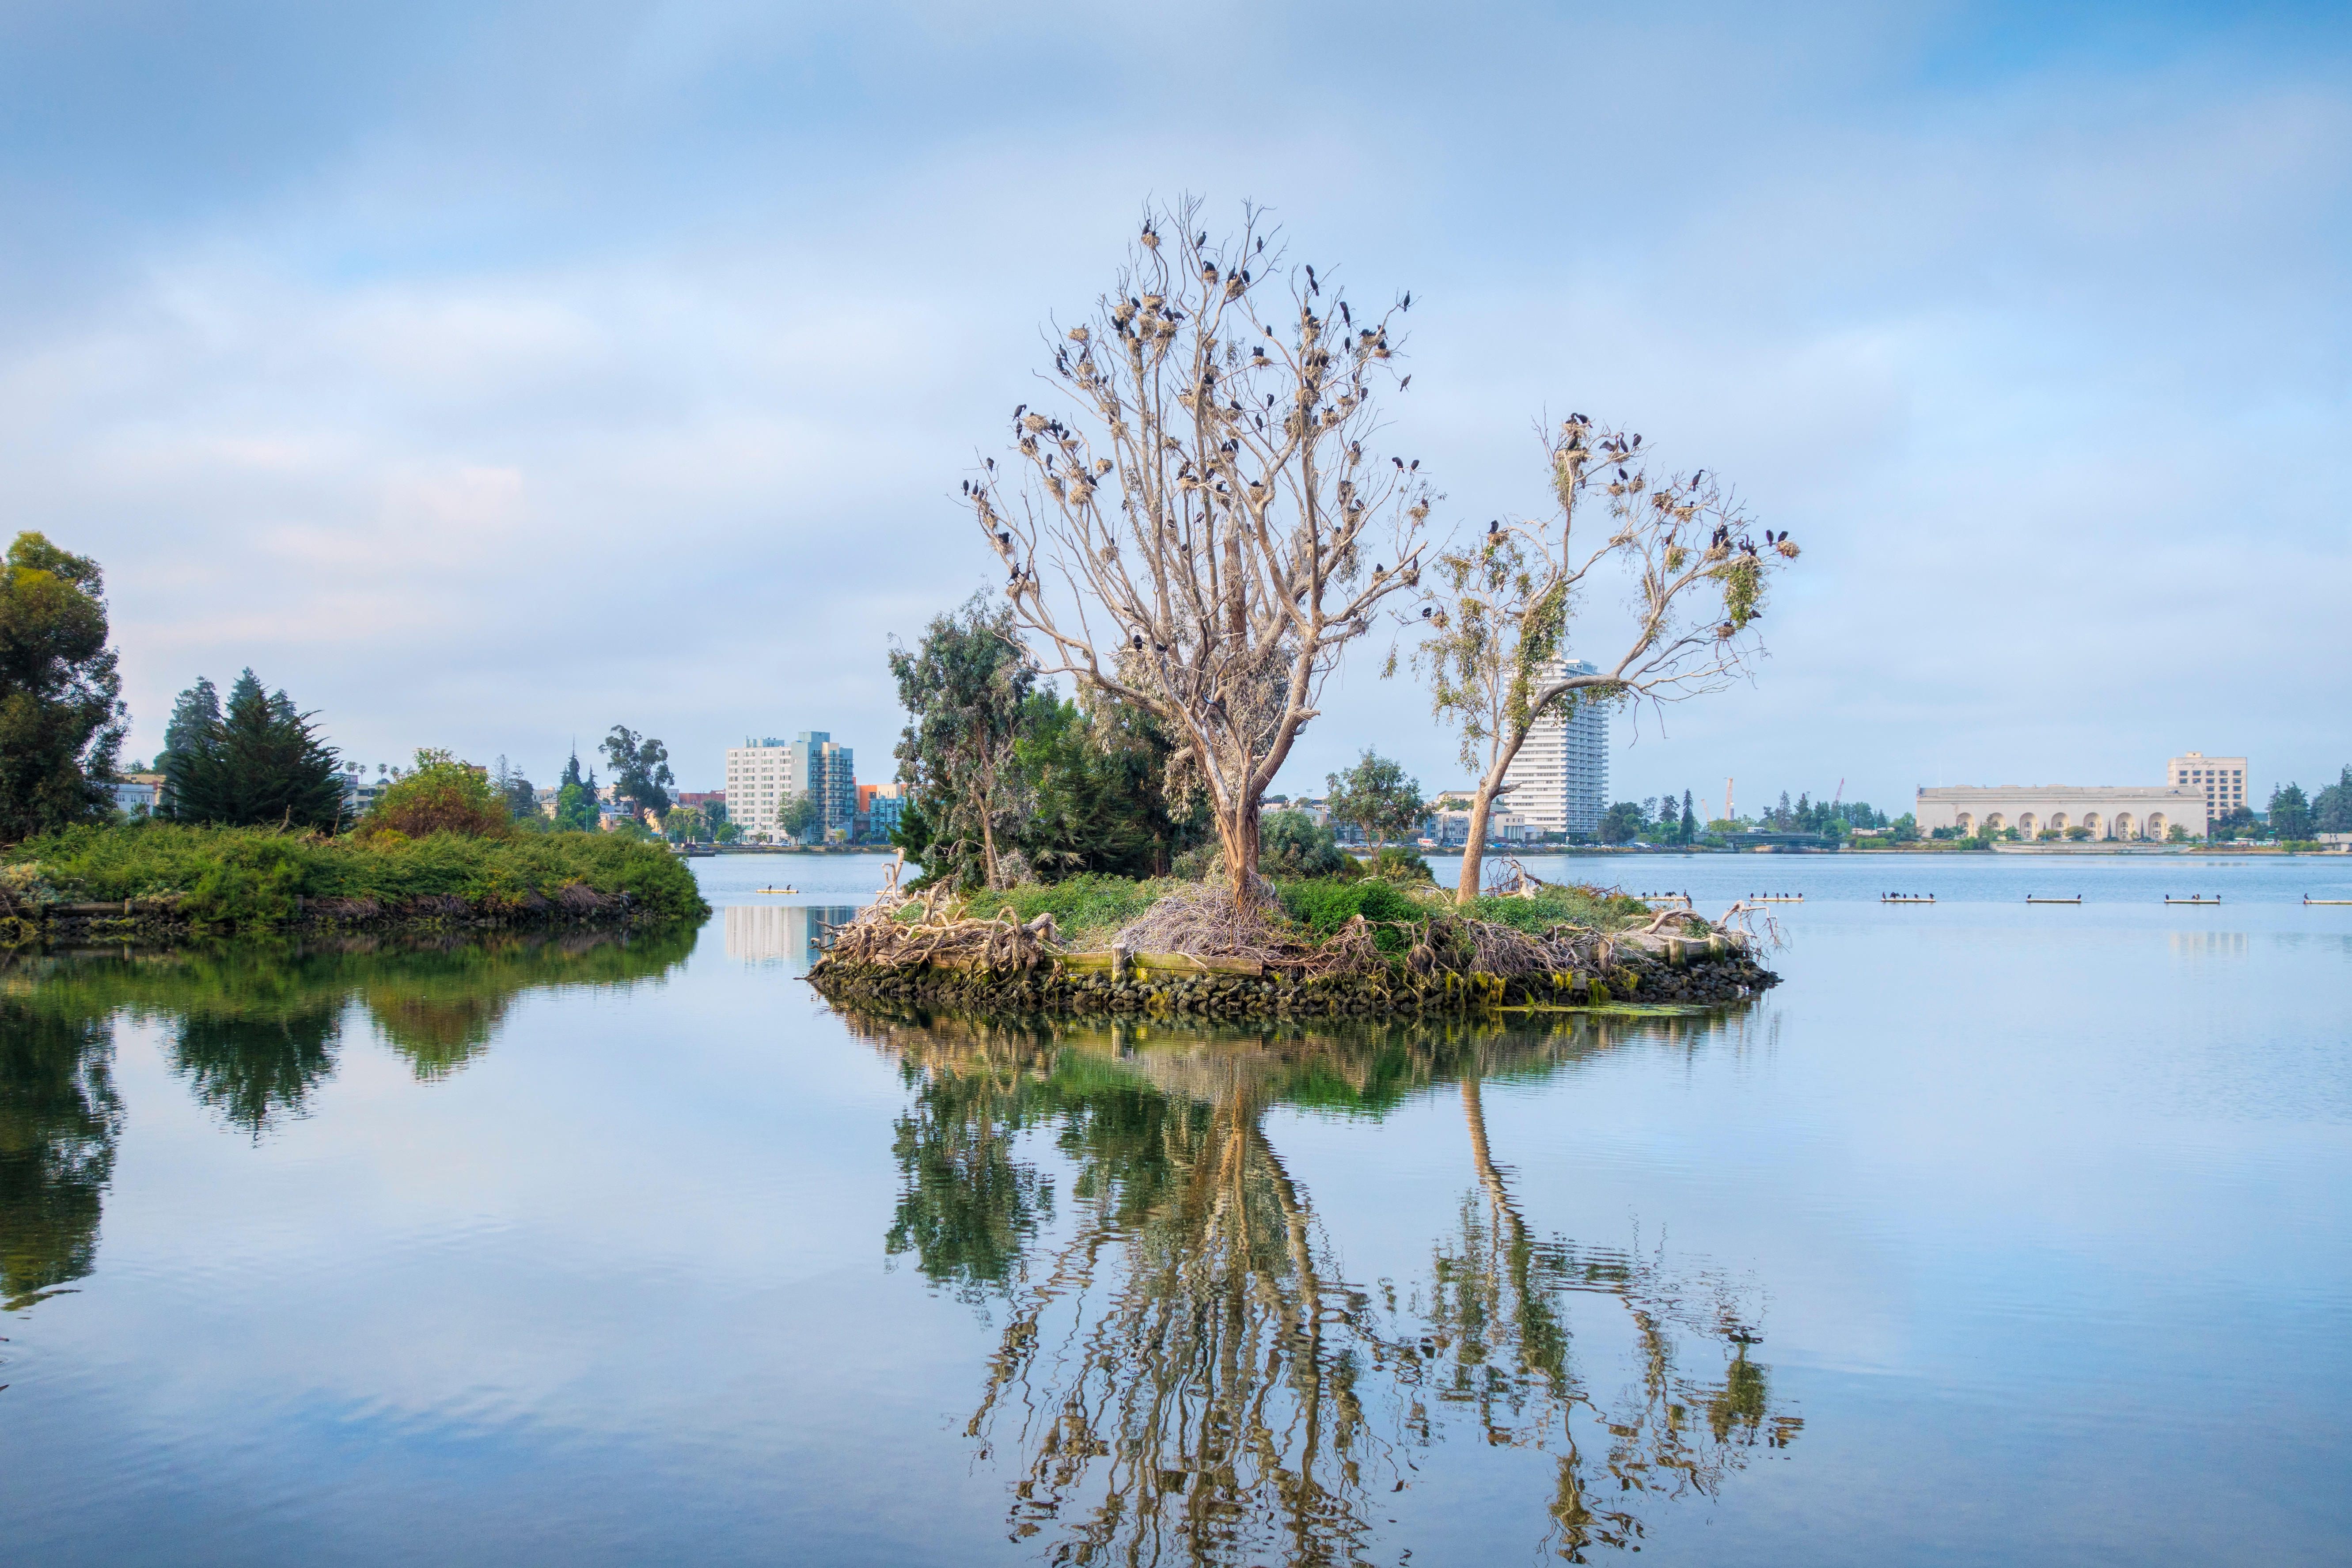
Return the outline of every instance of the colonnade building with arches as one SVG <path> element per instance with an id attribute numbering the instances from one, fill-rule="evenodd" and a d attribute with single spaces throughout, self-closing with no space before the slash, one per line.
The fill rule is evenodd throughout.
<path id="1" fill-rule="evenodd" d="M 2208 805 L 2202 788 L 2165 784 L 2147 786 L 1969 786 L 1927 787 L 1917 790 L 1915 816 L 1921 833 L 1949 827 L 1965 834 L 2015 828 L 2022 839 L 2032 840 L 2045 831 L 2063 835 L 2080 826 L 2095 840 L 2162 842 L 2176 825 L 2190 835 L 2203 837 L 2208 828 Z"/>

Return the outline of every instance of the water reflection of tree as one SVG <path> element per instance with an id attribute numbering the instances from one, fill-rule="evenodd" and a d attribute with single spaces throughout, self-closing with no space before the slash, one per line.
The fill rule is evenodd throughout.
<path id="1" fill-rule="evenodd" d="M 49 1015 L 17 996 L 0 997 L 0 1304 L 12 1311 L 28 1307 L 57 1288 L 89 1273 L 93 1265 L 102 1198 L 112 1171 L 122 1111 L 110 1077 L 111 1035 L 102 1022 Z"/>
<path id="2" fill-rule="evenodd" d="M 1016 1537 L 1047 1536 L 1053 1561 L 1357 1563 L 1372 1531 L 1374 1499 L 1410 1484 L 1409 1453 L 1466 1422 L 1487 1444 L 1549 1449 L 1558 1461 L 1552 1542 L 1566 1558 L 1638 1542 L 1644 1510 L 1688 1492 L 1711 1492 L 1759 1436 L 1784 1441 L 1794 1425 L 1771 1421 L 1766 1370 L 1747 1356 L 1753 1315 L 1726 1280 L 1676 1278 L 1661 1259 L 1540 1237 L 1526 1221 L 1487 1144 L 1482 1079 L 1543 1071 L 1625 1039 L 1630 1026 L 1581 1017 L 1549 1032 L 1454 1025 L 1338 1035 L 1290 1028 L 1244 1041 L 914 1019 L 857 1023 L 899 1056 L 915 1103 L 898 1127 L 903 1196 L 889 1244 L 961 1295 L 1003 1297 L 1006 1321 L 969 1435 L 1017 1467 L 1011 1521 Z M 1459 1077 L 1476 1184 L 1425 1280 L 1404 1292 L 1370 1291 L 1341 1280 L 1311 1207 L 1264 1133 L 1264 1111 L 1279 1102 L 1381 1109 L 1445 1076 Z M 1624 1393 L 1597 1393 L 1576 1363 L 1572 1303 L 1605 1296 L 1625 1319 L 1635 1369 Z M 1020 1132 L 1047 1127 L 1075 1168 L 1069 1215 L 1046 1247 L 1052 1186 L 1020 1153 Z M 1633 1026 L 1639 1038 L 1689 1042 L 1690 1023 Z"/>
<path id="3" fill-rule="evenodd" d="M 185 952 L 0 957 L 0 1293 L 13 1308 L 90 1270 L 122 1112 L 110 1077 L 112 1023 L 121 1017 L 163 1030 L 171 1066 L 230 1128 L 256 1136 L 301 1113 L 333 1070 L 342 1026 L 354 1003 L 363 1005 L 380 1034 L 423 1080 L 441 1078 L 485 1047 L 516 996 L 526 990 L 611 985 L 659 975 L 691 952 L 692 932 L 646 938 L 601 933 L 424 944 L 371 939 L 298 945 L 246 942 Z"/>

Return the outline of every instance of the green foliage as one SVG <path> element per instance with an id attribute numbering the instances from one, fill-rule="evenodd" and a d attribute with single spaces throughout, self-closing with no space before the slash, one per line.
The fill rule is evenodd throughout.
<path id="1" fill-rule="evenodd" d="M 506 800 L 492 785 L 482 770 L 457 759 L 446 750 L 420 749 L 415 754 L 415 769 L 383 791 L 357 830 L 363 836 L 396 832 L 413 839 L 441 831 L 476 837 L 512 837 L 515 830 Z"/>
<path id="2" fill-rule="evenodd" d="M 797 842 L 803 840 L 806 835 L 822 825 L 822 810 L 805 791 L 795 796 L 779 810 L 777 820 L 780 830 Z"/>
<path id="3" fill-rule="evenodd" d="M 1620 801 L 1611 805 L 1603 814 L 1597 829 L 1597 837 L 1602 844 L 1620 845 L 1631 842 L 1641 837 L 1649 825 L 1642 806 L 1635 803 Z"/>
<path id="4" fill-rule="evenodd" d="M 1364 875 L 1393 881 L 1434 883 L 1433 874 L 1425 858 L 1417 849 L 1391 846 L 1381 849 L 1362 868 Z"/>
<path id="5" fill-rule="evenodd" d="M 1286 912 L 1320 936 L 1329 934 L 1359 914 L 1372 921 L 1424 922 L 1430 911 L 1390 882 L 1377 877 L 1349 880 L 1324 879 L 1277 884 Z"/>
<path id="6" fill-rule="evenodd" d="M 1651 912 L 1643 901 L 1597 887 L 1549 885 L 1538 888 L 1532 897 L 1483 895 L 1461 910 L 1469 918 L 1507 925 L 1537 934 L 1556 924 L 1568 923 L 1613 931 Z"/>
<path id="7" fill-rule="evenodd" d="M 0 1310 L 24 1311 L 49 1291 L 91 1271 L 102 1203 L 111 1174 L 124 1110 L 110 1077 L 112 1029 L 106 1013 L 61 1013 L 46 1006 L 11 974 L 0 994 Z"/>
<path id="8" fill-rule="evenodd" d="M 1160 721 L 1147 713 L 1097 694 L 1084 704 L 1035 691 L 1024 705 L 1014 754 L 1028 809 L 1016 838 L 1030 865 L 1045 878 L 1088 871 L 1141 878 L 1166 875 L 1177 856 L 1203 841 L 1211 828 L 1204 798 L 1197 795 L 1172 804 L 1164 786 L 1173 748 Z"/>
<path id="9" fill-rule="evenodd" d="M 1055 883 L 1027 885 L 1005 890 L 973 894 L 965 912 L 977 919 L 1008 915 L 1024 923 L 1050 912 L 1064 941 L 1108 935 L 1130 922 L 1177 884 L 1164 879 L 1138 880 L 1113 875 L 1083 873 Z"/>
<path id="10" fill-rule="evenodd" d="M 2311 802 L 2312 826 L 2315 831 L 2325 833 L 2352 832 L 2352 764 L 2343 768 L 2338 781 L 2318 791 Z"/>
<path id="11" fill-rule="evenodd" d="M 2290 783 L 2274 789 L 2268 806 L 2268 825 L 2273 836 L 2282 839 L 2308 840 L 2314 832 L 2313 813 L 2303 791 L 2298 784 Z"/>
<path id="12" fill-rule="evenodd" d="M 5 850 L 5 864 L 37 865 L 41 876 L 64 901 L 114 900 L 167 893 L 182 893 L 190 914 L 209 925 L 261 928 L 289 917 L 294 897 L 371 898 L 389 904 L 425 894 L 509 901 L 551 895 L 576 882 L 602 894 L 629 893 L 655 920 L 701 919 L 709 911 L 688 868 L 667 849 L 612 834 L 553 833 L 500 839 L 438 833 L 409 842 L 389 834 L 370 840 L 152 822 L 65 829 Z"/>
<path id="13" fill-rule="evenodd" d="M 1015 761 L 1023 712 L 1035 679 L 1014 631 L 1011 609 L 976 593 L 957 613 L 934 618 L 916 650 L 894 647 L 888 660 L 908 722 L 895 751 L 909 803 L 894 840 L 924 866 L 928 877 L 963 888 L 991 886 L 1000 881 L 999 856 L 1010 848 L 1024 806 Z"/>
<path id="14" fill-rule="evenodd" d="M 173 738 L 166 765 L 170 816 L 184 823 L 331 828 L 341 825 L 345 807 L 343 782 L 332 750 L 319 741 L 310 714 L 298 711 L 284 689 L 268 694 L 249 668 L 234 686 L 226 710 L 214 717 L 207 681 L 182 694 L 173 714 Z"/>
<path id="15" fill-rule="evenodd" d="M 1355 826 L 1365 839 L 1377 846 L 1392 837 L 1407 837 L 1426 814 L 1417 782 L 1406 776 L 1400 764 L 1366 747 L 1358 763 L 1345 773 L 1328 775 L 1328 808 L 1332 820 Z"/>
<path id="16" fill-rule="evenodd" d="M 639 810 L 667 811 L 672 803 L 667 788 L 675 783 L 663 742 L 616 724 L 601 745 L 603 752 L 614 772 L 615 798 L 632 801 Z"/>
<path id="17" fill-rule="evenodd" d="M 1339 847 L 1331 829 L 1305 812 L 1286 810 L 1268 814 L 1261 819 L 1260 871 L 1270 879 L 1277 880 L 1357 874 L 1357 863 Z"/>
<path id="18" fill-rule="evenodd" d="M 103 820 L 111 812 L 110 780 L 128 721 L 121 701 L 116 654 L 106 647 L 109 631 L 101 571 L 94 561 L 60 551 L 38 532 L 19 532 L 0 568 L 0 840 L 18 839 L 68 824 Z"/>

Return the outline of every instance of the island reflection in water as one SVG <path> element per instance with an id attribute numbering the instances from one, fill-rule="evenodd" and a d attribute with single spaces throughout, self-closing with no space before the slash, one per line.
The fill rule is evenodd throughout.
<path id="1" fill-rule="evenodd" d="M 304 1116 L 317 1089 L 331 1079 L 354 1007 L 423 1082 L 446 1079 L 488 1047 L 515 998 L 525 991 L 626 984 L 664 974 L 689 954 L 695 935 L 686 931 L 649 937 L 603 933 L 546 934 L 437 942 L 362 936 L 307 943 L 245 942 L 206 949 L 0 957 L 0 1306 L 21 1310 L 90 1272 L 124 1114 L 111 1078 L 116 1019 L 163 1028 L 170 1068 L 228 1130 L 259 1140 L 286 1119 Z"/>
<path id="2" fill-rule="evenodd" d="M 1760 1341 L 1760 1290 L 1657 1251 L 1584 1244 L 1544 1233 L 1489 1143 L 1481 1089 L 1486 1081 L 1544 1076 L 1583 1056 L 1746 1027 L 1742 1020 L 1567 1016 L 1545 1023 L 1284 1027 L 1254 1035 L 1108 1023 L 1001 1025 L 944 1016 L 862 1014 L 845 1021 L 899 1063 L 912 1098 L 896 1128 L 902 1191 L 886 1244 L 940 1288 L 1003 1321 L 967 1432 L 981 1458 L 1010 1467 L 1013 1538 L 1043 1537 L 1049 1561 L 1358 1562 L 1373 1534 L 1380 1499 L 1415 1484 L 1415 1455 L 1452 1437 L 1549 1453 L 1556 1466 L 1547 1546 L 1573 1562 L 1595 1547 L 1638 1547 L 1647 1513 L 1691 1495 L 1711 1495 L 1759 1445 L 1787 1446 L 1802 1421 L 1774 1405 Z M 1282 1105 L 1373 1117 L 1450 1081 L 1461 1102 L 1464 1191 L 1455 1225 L 1432 1240 L 1426 1271 L 1415 1280 L 1349 1281 L 1336 1271 L 1337 1247 L 1264 1129 L 1267 1111 Z M 1067 1213 L 1039 1156 L 1044 1143 L 1067 1163 Z"/>

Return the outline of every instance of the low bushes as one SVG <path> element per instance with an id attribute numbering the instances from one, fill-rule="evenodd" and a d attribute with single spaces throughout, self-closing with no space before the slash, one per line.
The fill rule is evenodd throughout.
<path id="1" fill-rule="evenodd" d="M 240 828 L 143 822 L 67 829 L 0 850 L 0 864 L 14 868 L 16 879 L 36 879 L 47 896 L 61 902 L 104 901 L 179 895 L 178 913 L 198 925 L 246 928 L 281 924 L 295 917 L 297 899 L 364 901 L 394 910 L 424 900 L 459 900 L 477 909 L 536 909 L 541 900 L 562 907 L 566 888 L 583 888 L 607 898 L 626 893 L 643 919 L 702 919 L 709 911 L 689 868 L 665 848 L 600 834 L 567 832 L 496 839 L 436 833 L 412 841 L 394 833 L 368 839 Z"/>
<path id="2" fill-rule="evenodd" d="M 1108 935 L 1124 926 L 1180 883 L 1168 879 L 1137 880 L 1111 875 L 1089 873 L 1050 884 L 1024 886 L 1007 890 L 975 894 L 964 910 L 971 918 L 989 919 L 1008 915 L 1024 923 L 1050 912 L 1065 942 Z"/>

